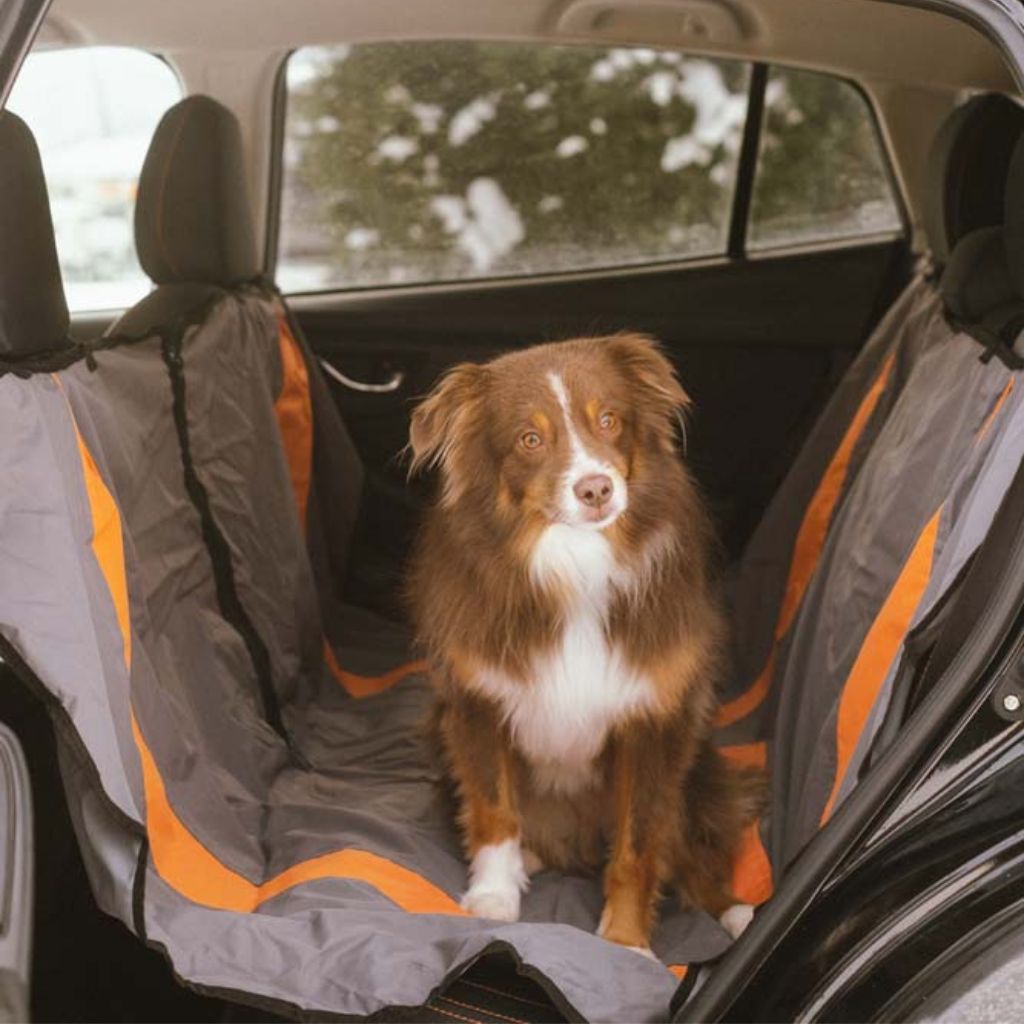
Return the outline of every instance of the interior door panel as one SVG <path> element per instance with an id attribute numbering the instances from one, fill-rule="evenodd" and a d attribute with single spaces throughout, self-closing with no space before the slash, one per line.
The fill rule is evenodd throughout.
<path id="1" fill-rule="evenodd" d="M 291 303 L 316 354 L 348 376 L 370 383 L 388 380 L 398 370 L 404 375 L 401 387 L 388 394 L 363 394 L 331 380 L 333 392 L 376 486 L 391 494 L 405 489 L 406 462 L 403 457 L 411 408 L 448 366 L 463 360 L 482 361 L 502 352 L 544 341 L 628 329 L 651 333 L 665 344 L 695 405 L 687 430 L 687 455 L 709 497 L 729 552 L 736 555 L 794 456 L 808 428 L 882 312 L 908 277 L 909 258 L 903 240 L 889 240 L 791 255 L 583 276 L 387 291 L 330 293 L 292 297 Z M 388 528 L 404 537 L 412 526 L 394 522 L 394 509 Z M 407 504 L 403 514 L 415 518 L 415 507 Z M 413 484 L 412 495 L 422 494 L 423 484 Z"/>

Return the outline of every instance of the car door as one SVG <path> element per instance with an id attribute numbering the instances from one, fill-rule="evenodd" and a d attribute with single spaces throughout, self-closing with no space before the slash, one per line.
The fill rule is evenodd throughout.
<path id="1" fill-rule="evenodd" d="M 626 330 L 647 332 L 665 344 L 695 405 L 686 429 L 687 454 L 710 498 L 730 553 L 738 552 L 827 397 L 880 315 L 908 277 L 909 253 L 899 204 L 869 103 L 854 84 L 827 76 L 647 49 L 460 42 L 379 44 L 293 53 L 282 78 L 278 108 L 281 145 L 269 257 L 310 342 L 323 361 L 336 399 L 373 480 L 374 526 L 391 547 L 409 537 L 423 489 L 406 487 L 403 455 L 411 406 L 449 366 L 542 341 Z"/>

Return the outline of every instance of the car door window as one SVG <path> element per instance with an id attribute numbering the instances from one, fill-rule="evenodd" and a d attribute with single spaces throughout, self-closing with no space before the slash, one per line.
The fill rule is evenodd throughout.
<path id="1" fill-rule="evenodd" d="M 748 64 L 650 49 L 469 42 L 390 43 L 299 50 L 288 61 L 277 277 L 286 290 L 362 287 L 568 271 L 724 253 L 747 100 Z"/>
<path id="2" fill-rule="evenodd" d="M 853 83 L 827 75 L 784 68 L 772 68 L 767 80 L 764 112 L 746 248 L 753 250 L 813 242 L 852 238 L 901 230 L 901 219 L 877 126 L 864 94 Z"/>

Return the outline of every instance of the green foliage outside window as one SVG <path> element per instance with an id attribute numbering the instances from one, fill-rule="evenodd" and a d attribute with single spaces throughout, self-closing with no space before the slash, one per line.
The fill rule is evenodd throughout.
<path id="1" fill-rule="evenodd" d="M 279 277 L 286 288 L 342 287 L 560 271 L 724 252 L 747 99 L 748 64 L 655 50 L 470 42 L 417 42 L 299 51 L 289 66 Z M 788 229 L 794 206 L 811 206 L 810 222 L 797 211 L 797 232 L 813 231 L 816 212 L 848 219 L 869 203 L 891 202 L 863 101 L 847 85 L 817 76 L 793 73 L 771 81 L 764 141 L 765 173 L 754 202 L 771 235 Z M 825 127 L 825 154 L 813 136 Z"/>

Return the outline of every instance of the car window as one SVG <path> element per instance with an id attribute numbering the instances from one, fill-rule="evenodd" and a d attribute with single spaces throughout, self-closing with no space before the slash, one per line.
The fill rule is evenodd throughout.
<path id="1" fill-rule="evenodd" d="M 151 287 L 135 255 L 133 224 L 135 193 L 144 157 L 156 125 L 165 110 L 182 97 L 179 81 L 166 62 L 144 51 L 116 48 L 84 48 L 38 52 L 26 58 L 7 105 L 27 122 L 38 141 L 47 182 L 61 268 L 69 307 L 74 311 L 125 308 L 143 297 Z"/>
<path id="2" fill-rule="evenodd" d="M 747 104 L 748 64 L 641 48 L 585 47 L 460 41 L 386 43 L 299 50 L 288 61 L 277 277 L 286 291 L 358 287 L 567 271 L 725 252 L 736 167 Z"/>
<path id="3" fill-rule="evenodd" d="M 764 112 L 746 248 L 752 249 L 852 237 L 901 229 L 901 220 L 875 122 L 865 97 L 852 83 L 826 75 L 789 69 L 772 68 L 767 81 Z"/>

